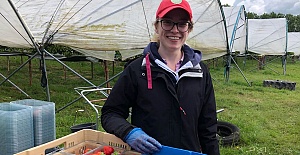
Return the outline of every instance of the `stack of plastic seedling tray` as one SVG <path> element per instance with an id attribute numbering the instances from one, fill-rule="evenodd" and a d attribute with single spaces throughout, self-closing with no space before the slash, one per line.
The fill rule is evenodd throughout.
<path id="1" fill-rule="evenodd" d="M 34 141 L 34 146 L 37 146 L 44 143 L 54 140 L 56 137 L 55 115 L 55 104 L 52 102 L 38 100 L 32 99 L 23 99 L 25 100 L 21 100 L 10 102 L 14 104 L 24 105 L 32 107 L 33 111 L 33 115 Z"/>
<path id="2" fill-rule="evenodd" d="M 33 112 L 32 108 L 27 106 L 8 103 L 0 103 L 0 139 L 1 137 L 0 144 L 0 154 L 3 155 L 11 155 L 18 152 L 28 149 L 34 146 L 33 122 Z"/>

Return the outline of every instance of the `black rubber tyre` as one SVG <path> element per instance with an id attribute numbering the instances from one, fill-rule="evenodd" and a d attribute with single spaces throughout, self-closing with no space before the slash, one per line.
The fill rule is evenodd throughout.
<path id="1" fill-rule="evenodd" d="M 231 123 L 223 121 L 218 121 L 217 124 L 217 137 L 219 141 L 219 144 L 225 146 L 233 146 L 238 144 L 240 137 L 240 132 L 239 128 L 235 125 Z"/>

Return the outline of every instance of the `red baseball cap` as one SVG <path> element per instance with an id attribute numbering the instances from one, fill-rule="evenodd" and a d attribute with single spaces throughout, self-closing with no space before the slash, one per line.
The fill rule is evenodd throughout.
<path id="1" fill-rule="evenodd" d="M 162 0 L 158 8 L 156 13 L 156 17 L 162 18 L 163 17 L 170 11 L 176 8 L 179 8 L 184 9 L 189 15 L 191 21 L 192 19 L 192 11 L 189 4 L 186 0 Z"/>

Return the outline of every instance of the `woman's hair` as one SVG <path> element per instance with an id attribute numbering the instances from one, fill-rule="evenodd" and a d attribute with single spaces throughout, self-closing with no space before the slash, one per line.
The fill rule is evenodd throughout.
<path id="1" fill-rule="evenodd" d="M 159 39 L 157 35 L 157 33 L 154 33 L 153 37 L 151 38 L 151 42 L 155 42 L 159 43 Z M 158 18 L 154 23 L 153 21 L 153 24 L 155 28 L 156 31 L 157 27 L 157 26 L 159 26 L 159 23 Z M 190 27 L 188 31 L 191 32 L 193 30 L 193 26 L 194 24 L 192 20 L 191 23 Z"/>

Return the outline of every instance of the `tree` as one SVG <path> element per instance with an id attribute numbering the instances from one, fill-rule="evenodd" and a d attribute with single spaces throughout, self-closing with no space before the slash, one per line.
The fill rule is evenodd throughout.
<path id="1" fill-rule="evenodd" d="M 255 14 L 257 13 L 251 12 L 247 12 L 247 18 L 250 19 L 259 19 L 260 18 L 259 15 Z"/>
<path id="2" fill-rule="evenodd" d="M 221 6 L 223 7 L 232 7 L 228 4 L 224 4 L 224 5 Z"/>

